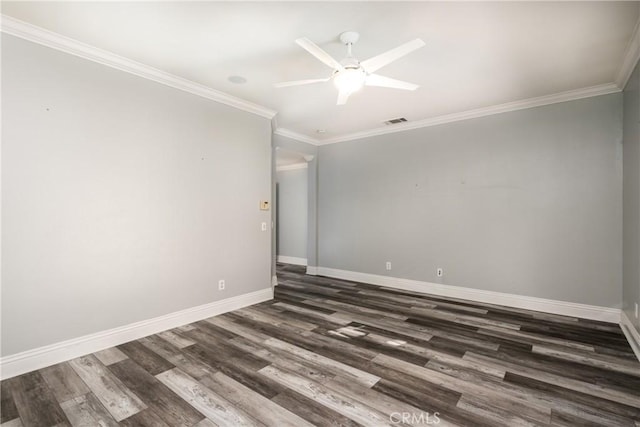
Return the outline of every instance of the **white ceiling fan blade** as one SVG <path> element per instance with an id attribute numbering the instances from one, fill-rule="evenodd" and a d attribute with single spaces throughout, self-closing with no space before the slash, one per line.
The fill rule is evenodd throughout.
<path id="1" fill-rule="evenodd" d="M 361 64 L 368 73 L 372 73 L 386 65 L 404 56 L 421 47 L 425 46 L 425 42 L 420 39 L 416 39 L 402 45 L 376 56 L 361 62 Z"/>
<path id="2" fill-rule="evenodd" d="M 340 91 L 338 97 L 336 106 L 337 105 L 342 105 L 346 104 L 349 97 L 351 93 L 346 91 Z"/>
<path id="3" fill-rule="evenodd" d="M 370 86 L 384 87 L 391 88 L 407 90 L 415 90 L 420 86 L 415 84 L 398 80 L 383 76 L 374 74 L 370 74 L 366 80 L 365 85 Z"/>
<path id="4" fill-rule="evenodd" d="M 274 87 L 279 88 L 294 86 L 310 84 L 316 83 L 325 82 L 329 81 L 330 78 L 324 78 L 322 79 L 311 79 L 292 81 L 282 82 L 273 84 Z"/>
<path id="5" fill-rule="evenodd" d="M 306 38 L 300 38 L 296 40 L 296 43 L 306 50 L 318 59 L 330 67 L 335 70 L 339 70 L 343 68 L 341 64 L 327 53 L 310 40 Z"/>

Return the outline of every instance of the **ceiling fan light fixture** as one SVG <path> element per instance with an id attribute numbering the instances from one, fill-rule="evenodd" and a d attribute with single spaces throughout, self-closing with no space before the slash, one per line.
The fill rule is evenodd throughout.
<path id="1" fill-rule="evenodd" d="M 366 74 L 362 68 L 345 68 L 335 73 L 333 78 L 335 87 L 341 92 L 352 94 L 360 90 L 365 85 L 366 79 Z"/>
<path id="2" fill-rule="evenodd" d="M 353 44 L 358 41 L 359 33 L 352 31 L 348 31 L 340 34 L 340 39 L 347 47 L 347 57 L 339 62 L 309 39 L 305 38 L 296 39 L 296 43 L 333 70 L 332 76 L 324 79 L 310 79 L 275 83 L 274 86 L 280 88 L 324 82 L 331 80 L 339 91 L 336 105 L 345 105 L 351 95 L 366 86 L 374 86 L 405 90 L 416 90 L 419 86 L 415 84 L 406 82 L 375 74 L 377 70 L 425 45 L 421 39 L 415 39 L 395 48 L 361 62 L 353 56 L 352 51 Z"/>

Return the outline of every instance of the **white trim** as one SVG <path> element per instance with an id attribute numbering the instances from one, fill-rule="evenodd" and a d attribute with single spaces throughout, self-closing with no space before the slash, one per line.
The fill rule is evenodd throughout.
<path id="1" fill-rule="evenodd" d="M 318 267 L 314 266 L 307 266 L 306 270 L 306 274 L 309 275 L 314 275 L 312 276 L 318 275 Z"/>
<path id="2" fill-rule="evenodd" d="M 273 275 L 275 276 L 272 276 L 271 283 L 272 287 L 274 287 L 278 285 L 278 282 L 277 275 Z"/>
<path id="3" fill-rule="evenodd" d="M 272 299 L 273 295 L 273 288 L 264 289 L 198 306 L 150 319 L 57 343 L 0 358 L 0 378 L 4 380 L 15 376 L 111 347 L 173 328 Z"/>
<path id="4" fill-rule="evenodd" d="M 597 96 L 620 92 L 620 88 L 614 82 L 600 85 L 517 101 L 456 113 L 449 114 L 401 124 L 377 128 L 334 137 L 318 141 L 318 145 L 325 145 L 404 131 L 433 126 L 487 116 L 531 108 L 559 103 Z"/>
<path id="5" fill-rule="evenodd" d="M 316 146 L 321 145 L 321 141 L 315 138 L 284 128 L 278 127 L 274 132 L 274 134 L 285 137 Z"/>
<path id="6" fill-rule="evenodd" d="M 308 167 L 308 163 L 304 162 L 306 163 L 300 163 L 288 165 L 280 166 L 276 167 L 277 172 L 294 170 L 307 169 Z"/>
<path id="7" fill-rule="evenodd" d="M 273 110 L 166 72 L 140 63 L 62 35 L 5 15 L 1 15 L 1 31 L 8 34 L 89 60 L 180 90 L 267 118 L 272 120 L 273 133 L 282 136 L 317 146 L 432 126 L 512 111 L 574 100 L 617 92 L 623 87 L 640 55 L 640 32 L 637 25 L 633 36 L 627 48 L 626 54 L 615 84 L 611 83 L 518 101 L 462 112 L 439 116 L 399 125 L 377 128 L 333 137 L 321 140 L 278 126 L 277 120 L 273 120 L 278 112 Z"/>
<path id="8" fill-rule="evenodd" d="M 448 297 L 525 309 L 543 312 L 615 323 L 620 323 L 620 309 L 604 307 L 526 296 L 433 283 L 350 271 L 321 267 L 317 267 L 317 275 L 372 284 L 382 286 Z"/>
<path id="9" fill-rule="evenodd" d="M 620 325 L 622 330 L 635 354 L 640 362 L 640 333 L 629 318 L 624 310 L 621 313 L 621 318 Z"/>
<path id="10" fill-rule="evenodd" d="M 73 55 L 142 77 L 173 88 L 187 92 L 254 114 L 270 119 L 276 115 L 276 111 L 208 87 L 204 85 L 191 81 L 98 48 L 5 15 L 1 15 L 1 31 L 8 34 Z"/>
<path id="11" fill-rule="evenodd" d="M 278 255 L 277 257 L 277 261 L 281 263 L 306 266 L 307 264 L 307 259 L 305 258 L 286 256 L 282 255 Z"/>
<path id="12" fill-rule="evenodd" d="M 640 57 L 640 18 L 637 22 L 631 37 L 626 47 L 623 61 L 618 72 L 615 82 L 620 89 L 624 89 Z"/>
<path id="13" fill-rule="evenodd" d="M 487 116 L 570 101 L 620 92 L 622 88 L 614 82 L 600 85 L 563 92 L 496 105 L 462 112 L 454 113 L 396 125 L 376 128 L 337 136 L 326 139 L 318 139 L 283 128 L 277 128 L 273 133 L 318 146 L 326 145 L 353 140 L 422 128 Z"/>

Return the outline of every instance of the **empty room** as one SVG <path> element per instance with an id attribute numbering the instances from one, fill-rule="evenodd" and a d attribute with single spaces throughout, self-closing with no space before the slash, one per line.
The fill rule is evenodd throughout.
<path id="1" fill-rule="evenodd" d="M 399 1 L 124 1 L 2 1 L 0 26 L 1 186 L 0 427 L 98 426 L 207 427 L 264 426 L 640 426 L 640 1 L 403 2 Z"/>

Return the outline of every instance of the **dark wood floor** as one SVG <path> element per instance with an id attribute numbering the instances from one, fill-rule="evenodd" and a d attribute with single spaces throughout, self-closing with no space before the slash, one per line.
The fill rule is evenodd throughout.
<path id="1" fill-rule="evenodd" d="M 566 425 L 640 426 L 640 365 L 617 325 L 450 299 L 320 277 L 305 276 L 300 267 L 279 265 L 279 280 L 274 300 L 142 339 L 1 382 L 1 424 L 12 426 L 215 426 L 264 425 L 277 426 L 436 425 L 503 426 L 526 425 Z"/>

